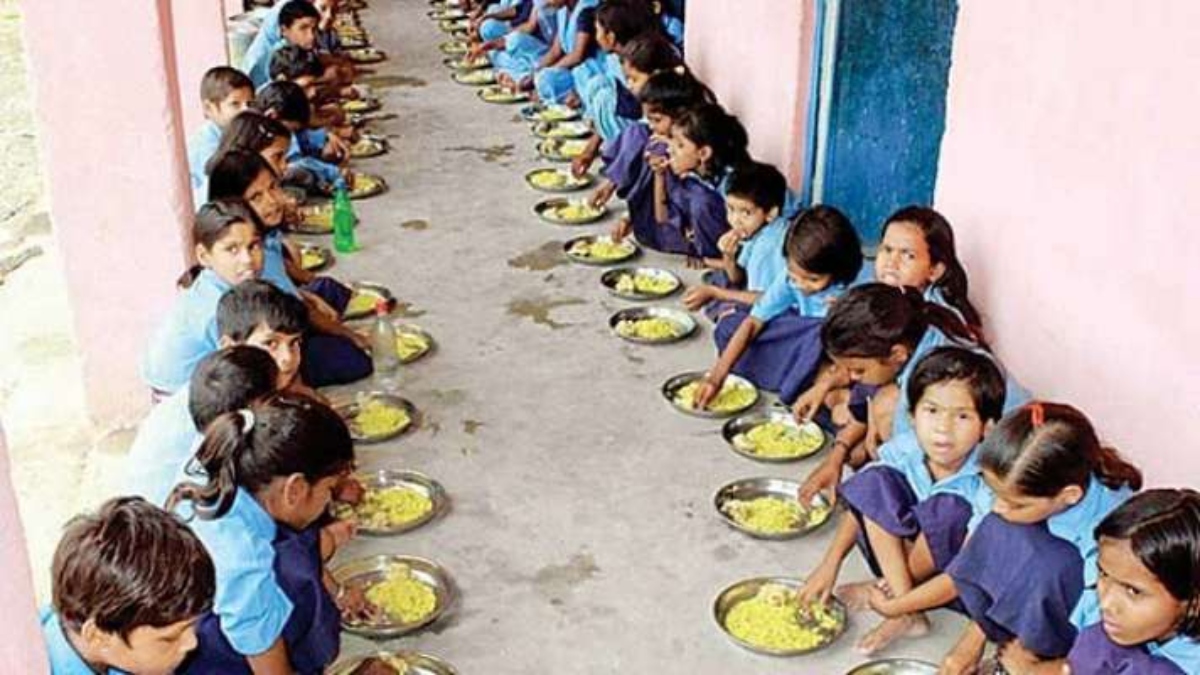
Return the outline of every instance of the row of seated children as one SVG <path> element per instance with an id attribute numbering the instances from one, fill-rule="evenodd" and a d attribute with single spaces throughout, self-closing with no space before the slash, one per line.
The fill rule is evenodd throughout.
<path id="1" fill-rule="evenodd" d="M 579 107 L 598 135 L 573 168 L 583 174 L 600 158 L 604 179 L 591 198 L 599 206 L 618 196 L 629 211 L 612 233 L 712 270 L 704 284 L 689 290 L 683 302 L 715 320 L 719 356 L 697 394 L 697 405 L 707 405 L 730 373 L 739 373 L 793 406 L 799 420 L 817 419 L 837 432 L 830 454 L 800 489 L 803 502 L 822 492 L 848 507 L 829 553 L 800 594 L 804 601 L 831 596 L 843 560 L 857 544 L 879 581 L 837 588 L 851 608 L 876 610 L 884 620 L 859 643 L 865 653 L 882 650 L 898 638 L 928 631 L 927 609 L 949 606 L 967 614 L 972 626 L 942 665 L 943 673 L 971 673 L 979 664 L 987 639 L 999 645 L 999 660 L 1010 673 L 1062 672 L 1066 660 L 1076 673 L 1159 672 L 1200 673 L 1200 497 L 1190 490 L 1152 490 L 1140 495 L 1141 473 L 1102 445 L 1086 416 L 1068 405 L 1034 402 L 991 354 L 947 218 L 925 206 L 904 206 L 888 217 L 874 261 L 865 266 L 857 230 L 836 207 L 802 207 L 776 168 L 750 159 L 746 132 L 696 77 L 636 0 L 604 0 L 589 17 L 587 3 L 555 5 L 560 24 L 541 51 L 523 51 L 536 21 L 520 13 L 507 34 L 493 21 L 509 15 L 482 14 L 475 54 L 488 54 L 508 85 L 531 90 L 541 101 Z M 578 59 L 592 42 L 617 57 L 618 70 L 584 68 Z M 641 109 L 630 113 L 622 97 L 593 96 L 602 83 L 635 98 Z M 842 482 L 847 465 L 860 471 Z M 560 71 L 570 66 L 572 87 Z"/>

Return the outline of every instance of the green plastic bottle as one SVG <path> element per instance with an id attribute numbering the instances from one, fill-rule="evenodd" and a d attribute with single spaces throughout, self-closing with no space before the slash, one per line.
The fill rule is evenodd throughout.
<path id="1" fill-rule="evenodd" d="M 348 195 L 344 181 L 339 180 L 336 185 L 335 190 L 332 220 L 333 227 L 334 249 L 340 253 L 349 253 L 358 250 L 354 232 L 356 217 Z"/>

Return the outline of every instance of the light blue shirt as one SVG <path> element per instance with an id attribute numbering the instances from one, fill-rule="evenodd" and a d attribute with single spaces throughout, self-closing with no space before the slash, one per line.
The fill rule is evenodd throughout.
<path id="1" fill-rule="evenodd" d="M 286 268 L 283 235 L 279 228 L 272 228 L 267 230 L 263 238 L 263 248 L 264 252 L 263 267 L 260 278 L 270 283 L 280 290 L 299 298 L 300 294 L 298 289 L 287 273 Z"/>
<path id="2" fill-rule="evenodd" d="M 1184 673 L 1191 674 L 1200 673 L 1200 641 L 1184 636 L 1179 636 L 1165 643 L 1148 643 L 1147 649 L 1151 655 L 1167 659 L 1179 667 Z"/>
<path id="3" fill-rule="evenodd" d="M 140 425 L 126 461 L 125 493 L 142 496 L 150 502 L 162 506 L 176 483 L 181 468 L 190 460 L 203 437 L 195 428 L 189 407 L 190 387 L 186 386 L 152 408 Z"/>
<path id="4" fill-rule="evenodd" d="M 805 294 L 795 284 L 786 272 L 779 275 L 755 302 L 750 313 L 752 317 L 765 323 L 778 316 L 793 307 L 802 317 L 823 318 L 829 313 L 830 301 L 840 296 L 848 287 L 843 284 L 832 284 L 823 290 L 812 294 Z"/>
<path id="5" fill-rule="evenodd" d="M 209 269 L 204 269 L 189 287 L 181 292 L 166 319 L 153 336 L 142 364 L 143 379 L 154 389 L 166 393 L 173 393 L 186 386 L 197 364 L 208 354 L 218 349 L 218 332 L 216 322 L 217 307 L 220 299 L 232 286 Z"/>
<path id="6" fill-rule="evenodd" d="M 208 521 L 195 517 L 189 523 L 213 560 L 216 573 L 216 590 L 213 610 L 219 618 L 222 632 L 231 645 L 238 653 L 248 656 L 260 654 L 270 648 L 281 635 L 294 606 L 278 585 L 273 568 L 275 553 L 272 545 L 276 534 L 276 523 L 250 493 L 239 487 L 230 510 L 219 518 Z"/>
<path id="7" fill-rule="evenodd" d="M 265 15 L 258 32 L 244 54 L 241 69 L 252 81 L 256 89 L 264 85 L 270 80 L 269 71 L 270 60 L 275 50 L 285 43 L 280 30 L 279 17 L 283 7 L 289 4 L 290 0 L 275 4 Z"/>
<path id="8" fill-rule="evenodd" d="M 222 134 L 222 130 L 210 120 L 208 120 L 187 140 L 188 160 L 191 187 L 193 194 L 193 205 L 197 209 L 208 201 L 208 192 L 209 176 L 205 169 L 208 162 L 218 149 Z"/>
<path id="9" fill-rule="evenodd" d="M 1072 507 L 1048 519 L 1047 523 L 1050 533 L 1072 544 L 1077 548 L 1084 563 L 1084 590 L 1071 616 L 1071 622 L 1079 630 L 1101 621 L 1099 602 L 1096 586 L 1099 574 L 1098 565 L 1098 545 L 1093 531 L 1105 517 L 1130 497 L 1134 492 L 1125 486 L 1117 491 L 1106 486 L 1093 476 L 1090 481 L 1083 499 Z"/>
<path id="10" fill-rule="evenodd" d="M 789 227 L 789 222 L 782 216 L 766 224 L 748 239 L 743 241 L 736 260 L 737 265 L 744 270 L 746 277 L 746 288 L 750 291 L 765 291 L 779 276 L 786 276 L 786 259 L 782 250 Z"/>
<path id="11" fill-rule="evenodd" d="M 39 618 L 49 658 L 51 675 L 96 675 L 96 671 L 92 669 L 69 642 L 57 615 L 49 606 L 41 611 Z M 107 669 L 108 675 L 122 675 L 122 671 L 114 669 Z"/>
<path id="12" fill-rule="evenodd" d="M 937 494 L 951 494 L 960 497 L 971 506 L 972 514 L 968 527 L 969 532 L 992 510 L 994 495 L 982 477 L 977 448 L 973 449 L 964 463 L 956 473 L 937 481 L 933 479 L 926 462 L 926 456 L 915 433 L 894 437 L 879 448 L 880 458 L 873 464 L 891 467 L 903 474 L 918 500 L 923 501 Z"/>
<path id="13" fill-rule="evenodd" d="M 341 177 L 341 173 L 337 166 L 314 157 L 308 156 L 303 153 L 301 144 L 296 134 L 293 134 L 286 157 L 287 162 L 290 166 L 307 170 L 314 174 L 320 183 L 333 186 Z"/>

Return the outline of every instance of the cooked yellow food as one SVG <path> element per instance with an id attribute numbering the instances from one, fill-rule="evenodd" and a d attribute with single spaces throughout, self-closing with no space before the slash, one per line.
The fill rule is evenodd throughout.
<path id="1" fill-rule="evenodd" d="M 732 635 L 750 644 L 763 648 L 778 651 L 789 651 L 813 649 L 827 643 L 839 628 L 839 617 L 823 604 L 813 603 L 804 609 L 805 620 L 801 619 L 801 608 L 792 589 L 782 585 L 768 584 L 763 586 L 753 598 L 741 602 L 731 608 L 725 618 L 725 626 Z"/>
<path id="2" fill-rule="evenodd" d="M 726 380 L 721 390 L 708 404 L 707 410 L 720 413 L 733 412 L 741 410 L 751 405 L 756 399 L 756 392 L 753 388 L 740 383 L 736 383 L 732 380 Z M 696 393 L 702 384 L 702 380 L 696 380 L 682 387 L 675 392 L 673 399 L 675 405 L 687 410 L 695 410 L 694 401 Z"/>
<path id="3" fill-rule="evenodd" d="M 377 302 L 382 299 L 386 299 L 382 295 L 372 290 L 360 288 L 354 290 L 353 294 L 345 309 L 344 313 L 348 315 L 359 315 L 369 313 L 373 313 Z"/>
<path id="4" fill-rule="evenodd" d="M 397 332 L 397 351 L 399 358 L 403 361 L 408 361 L 428 351 L 430 345 L 426 338 L 416 333 L 402 332 Z"/>
<path id="5" fill-rule="evenodd" d="M 364 112 L 372 109 L 377 106 L 377 102 L 367 99 L 350 99 L 342 102 L 341 107 L 346 112 Z"/>
<path id="6" fill-rule="evenodd" d="M 587 239 L 576 241 L 568 250 L 568 254 L 573 257 L 597 260 L 619 260 L 628 257 L 633 251 L 633 247 L 624 242 L 615 243 L 606 237 L 592 240 Z"/>
<path id="7" fill-rule="evenodd" d="M 461 30 L 468 28 L 469 22 L 464 19 L 443 19 L 438 23 L 441 29 L 446 32 L 451 32 Z"/>
<path id="8" fill-rule="evenodd" d="M 331 202 L 325 204 L 313 205 L 300 207 L 299 211 L 302 224 L 311 228 L 317 229 L 328 230 L 332 229 L 332 220 L 333 210 Z"/>
<path id="9" fill-rule="evenodd" d="M 355 174 L 353 184 L 348 195 L 352 197 L 360 196 L 372 193 L 378 190 L 382 187 L 382 181 L 379 177 L 361 173 Z"/>
<path id="10" fill-rule="evenodd" d="M 439 49 L 444 53 L 450 55 L 466 54 L 469 48 L 466 43 L 451 41 L 440 44 Z"/>
<path id="11" fill-rule="evenodd" d="M 585 201 L 570 201 L 552 206 L 545 211 L 546 215 L 552 219 L 567 222 L 578 222 L 597 218 L 603 213 L 602 209 L 595 207 Z"/>
<path id="12" fill-rule="evenodd" d="M 490 63 L 486 56 L 480 56 L 473 59 L 468 59 L 464 58 L 456 59 L 450 62 L 450 67 L 457 69 L 474 69 L 487 67 Z"/>
<path id="13" fill-rule="evenodd" d="M 326 253 L 322 249 L 316 248 L 303 248 L 301 251 L 301 258 L 300 263 L 302 268 L 306 270 L 312 270 L 323 266 L 327 261 Z"/>
<path id="14" fill-rule="evenodd" d="M 510 103 L 526 99 L 524 94 L 510 91 L 498 85 L 487 87 L 481 90 L 481 97 L 486 101 L 497 103 Z"/>
<path id="15" fill-rule="evenodd" d="M 560 122 L 575 118 L 575 114 L 571 109 L 564 106 L 554 105 L 542 108 L 533 115 L 534 119 L 541 122 Z"/>
<path id="16" fill-rule="evenodd" d="M 366 592 L 366 598 L 373 605 L 381 610 L 393 621 L 405 623 L 417 623 L 434 612 L 437 606 L 437 598 L 433 589 L 413 576 L 411 570 L 405 565 L 398 564 L 392 567 L 387 573 L 385 580 L 370 587 Z"/>
<path id="17" fill-rule="evenodd" d="M 373 48 L 359 48 L 357 49 L 351 49 L 346 51 L 347 55 L 351 60 L 359 62 L 366 62 L 382 60 L 383 53 Z"/>
<path id="18" fill-rule="evenodd" d="M 739 450 L 767 458 L 794 458 L 808 455 L 818 450 L 824 443 L 825 438 L 820 429 L 810 425 L 799 427 L 781 422 L 771 421 L 756 426 L 746 432 L 734 436 L 733 443 Z"/>
<path id="19" fill-rule="evenodd" d="M 338 517 L 354 519 L 360 527 L 373 530 L 386 530 L 402 526 L 416 521 L 433 510 L 433 501 L 421 491 L 406 487 L 389 487 L 367 490 L 362 502 L 356 506 L 342 505 L 337 509 Z"/>
<path id="20" fill-rule="evenodd" d="M 615 329 L 619 336 L 637 338 L 645 340 L 667 340 L 675 338 L 683 334 L 683 329 L 673 321 L 660 317 L 652 317 L 632 320 L 622 320 L 617 323 Z"/>
<path id="21" fill-rule="evenodd" d="M 587 184 L 587 179 L 575 176 L 566 170 L 553 170 L 549 169 L 531 174 L 530 179 L 530 183 L 537 188 L 548 189 L 564 189 L 577 187 L 581 187 Z"/>
<path id="22" fill-rule="evenodd" d="M 454 75 L 454 79 L 460 83 L 474 85 L 485 85 L 495 82 L 495 75 L 493 69 L 483 69 L 472 71 L 460 71 Z"/>
<path id="23" fill-rule="evenodd" d="M 406 428 L 412 421 L 406 409 L 375 398 L 368 398 L 360 403 L 358 412 L 350 422 L 351 426 L 358 431 L 361 436 L 368 438 L 374 438 L 394 433 Z"/>
<path id="24" fill-rule="evenodd" d="M 562 122 L 555 124 L 549 124 L 545 127 L 541 128 L 542 133 L 550 138 L 573 138 L 586 135 L 591 131 L 586 124 L 581 122 Z"/>
<path id="25" fill-rule="evenodd" d="M 378 139 L 370 137 L 363 137 L 352 145 L 350 149 L 350 153 L 352 157 L 377 154 L 385 148 L 384 142 Z"/>
<path id="26" fill-rule="evenodd" d="M 762 534 L 782 534 L 819 525 L 825 521 L 830 513 L 830 508 L 823 503 L 816 504 L 805 510 L 798 502 L 775 497 L 761 497 L 748 500 L 731 500 L 722 505 L 722 510 L 739 524 L 746 528 Z"/>
<path id="27" fill-rule="evenodd" d="M 676 290 L 677 282 L 673 278 L 644 274 L 621 274 L 614 287 L 617 292 L 626 294 L 659 295 L 666 295 Z"/>
<path id="28" fill-rule="evenodd" d="M 560 156 L 569 159 L 573 159 L 579 156 L 585 151 L 587 142 L 582 140 L 545 139 L 540 145 L 540 150 L 544 155 L 553 156 Z"/>

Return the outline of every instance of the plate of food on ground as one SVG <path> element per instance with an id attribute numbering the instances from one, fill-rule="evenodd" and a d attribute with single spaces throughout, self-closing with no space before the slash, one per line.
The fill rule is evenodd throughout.
<path id="1" fill-rule="evenodd" d="M 525 181 L 530 187 L 541 192 L 554 193 L 574 192 L 588 187 L 595 181 L 591 174 L 584 174 L 577 176 L 568 168 L 545 167 L 533 170 L 525 174 Z"/>
<path id="2" fill-rule="evenodd" d="M 332 233 L 333 227 L 332 221 L 333 209 L 333 202 L 326 201 L 316 203 L 306 204 L 298 208 L 297 213 L 299 221 L 288 226 L 291 231 L 301 234 L 319 235 Z"/>
<path id="3" fill-rule="evenodd" d="M 348 194 L 350 199 L 363 199 L 375 196 L 381 194 L 387 190 L 387 183 L 382 177 L 372 174 L 359 172 L 354 174 L 353 183 L 350 187 Z"/>
<path id="4" fill-rule="evenodd" d="M 482 100 L 488 103 L 506 105 L 523 102 L 529 100 L 529 93 L 518 91 L 513 91 L 500 85 L 492 85 L 481 88 L 477 90 L 477 96 Z"/>
<path id="5" fill-rule="evenodd" d="M 455 71 L 451 76 L 454 81 L 462 85 L 482 87 L 496 83 L 496 78 L 495 71 L 489 67 L 484 69 L 460 71 Z"/>
<path id="6" fill-rule="evenodd" d="M 607 206 L 594 206 L 588 198 L 569 199 L 565 198 L 550 198 L 538 202 L 533 208 L 534 213 L 541 219 L 554 224 L 563 225 L 583 225 L 595 222 L 603 218 L 608 213 Z"/>
<path id="7" fill-rule="evenodd" d="M 593 132 L 590 124 L 584 121 L 563 121 L 561 122 L 535 122 L 531 128 L 533 134 L 539 138 L 574 139 L 588 138 Z"/>
<path id="8" fill-rule="evenodd" d="M 487 57 L 482 55 L 472 59 L 462 54 L 462 56 L 454 56 L 443 59 L 443 64 L 452 69 L 458 71 L 468 71 L 485 69 L 491 67 L 491 63 Z"/>
<path id="9" fill-rule="evenodd" d="M 412 556 L 384 554 L 355 560 L 335 567 L 332 571 L 333 578 L 348 592 L 361 593 L 365 596 L 365 608 L 354 616 L 343 614 L 342 625 L 346 631 L 374 639 L 392 639 L 413 633 L 434 623 L 449 610 L 455 596 L 454 586 L 450 576 L 443 567 L 432 561 Z"/>
<path id="10" fill-rule="evenodd" d="M 384 61 L 387 57 L 383 51 L 373 47 L 357 48 L 345 50 L 347 57 L 357 64 L 370 64 Z"/>
<path id="11" fill-rule="evenodd" d="M 939 669 L 937 665 L 932 663 L 910 659 L 896 658 L 888 658 L 869 662 L 856 667 L 845 675 L 937 675 Z"/>
<path id="12" fill-rule="evenodd" d="M 343 320 L 355 320 L 369 317 L 375 314 L 375 308 L 380 300 L 388 302 L 389 312 L 395 305 L 396 299 L 388 288 L 381 284 L 365 281 L 351 283 L 352 294 L 343 313 Z"/>
<path id="13" fill-rule="evenodd" d="M 452 40 L 444 42 L 439 45 L 439 50 L 443 53 L 449 55 L 460 55 L 467 54 L 469 50 L 469 45 L 465 42 Z"/>
<path id="14" fill-rule="evenodd" d="M 682 283 L 678 276 L 667 270 L 648 267 L 626 267 L 607 271 L 601 276 L 600 282 L 611 294 L 624 299 L 642 301 L 662 299 L 675 293 L 682 288 Z"/>
<path id="15" fill-rule="evenodd" d="M 370 98 L 355 98 L 341 101 L 340 106 L 343 112 L 361 114 L 375 111 L 381 108 L 382 104 L 378 99 Z"/>
<path id="16" fill-rule="evenodd" d="M 417 361 L 430 353 L 434 349 L 435 343 L 431 335 L 423 329 L 415 325 L 397 322 L 393 325 L 397 336 L 397 354 L 402 364 L 408 364 Z"/>
<path id="17" fill-rule="evenodd" d="M 724 418 L 734 416 L 754 406 L 759 398 L 758 389 L 749 380 L 734 374 L 728 375 L 719 392 L 705 408 L 697 408 L 694 403 L 696 394 L 703 383 L 706 373 L 694 371 L 679 374 L 668 379 L 662 386 L 661 390 L 664 397 L 678 411 L 688 415 L 707 418 Z"/>
<path id="18" fill-rule="evenodd" d="M 417 416 L 416 407 L 408 400 L 398 396 L 382 392 L 359 392 L 352 402 L 336 404 L 334 407 L 346 422 L 353 440 L 362 444 L 382 443 L 393 439 L 405 433 L 414 427 Z"/>
<path id="19" fill-rule="evenodd" d="M 328 669 L 328 675 L 457 675 L 457 671 L 445 661 L 429 655 L 411 651 L 380 651 L 372 654 L 343 658 Z"/>
<path id="20" fill-rule="evenodd" d="M 832 644 L 844 633 L 846 626 L 846 610 L 839 600 L 832 599 L 825 603 L 818 602 L 801 605 L 797 599 L 797 592 L 803 583 L 802 579 L 785 577 L 758 577 L 737 582 L 723 590 L 714 601 L 713 611 L 716 623 L 727 636 L 741 647 L 760 654 L 775 656 L 796 656 L 812 652 Z"/>
<path id="21" fill-rule="evenodd" d="M 609 235 L 586 235 L 574 238 L 564 243 L 563 250 L 569 260 L 573 262 L 589 265 L 600 266 L 618 264 L 635 256 L 640 252 L 636 244 L 629 240 L 614 242 Z"/>
<path id="22" fill-rule="evenodd" d="M 569 162 L 582 155 L 587 147 L 587 141 L 580 139 L 571 139 L 549 138 L 541 141 L 538 145 L 538 152 L 545 159 L 558 162 Z"/>
<path id="23" fill-rule="evenodd" d="M 426 13 L 430 18 L 439 21 L 454 21 L 465 18 L 467 16 L 466 12 L 459 8 L 449 8 L 431 9 Z"/>
<path id="24" fill-rule="evenodd" d="M 824 496 L 819 495 L 806 505 L 797 500 L 800 484 L 792 480 L 764 477 L 758 477 L 734 481 L 720 488 L 714 496 L 714 505 L 718 514 L 727 525 L 754 538 L 778 540 L 791 539 L 805 535 L 819 528 L 829 521 L 833 511 L 832 507 Z"/>
<path id="25" fill-rule="evenodd" d="M 377 471 L 358 473 L 355 477 L 365 490 L 362 499 L 358 504 L 335 503 L 333 512 L 336 517 L 354 522 L 360 534 L 375 536 L 392 536 L 415 530 L 441 515 L 448 507 L 448 498 L 443 487 L 432 479 L 418 472 L 382 469 Z"/>
<path id="26" fill-rule="evenodd" d="M 800 423 L 788 410 L 772 410 L 743 416 L 726 422 L 722 434 L 732 450 L 742 456 L 757 461 L 775 463 L 796 461 L 817 454 L 827 446 L 829 439 L 827 432 L 814 422 Z"/>
<path id="27" fill-rule="evenodd" d="M 530 122 L 563 122 L 577 120 L 580 116 L 580 111 L 561 104 L 532 104 L 522 108 L 520 112 L 523 119 Z"/>
<path id="28" fill-rule="evenodd" d="M 327 247 L 311 244 L 299 244 L 300 262 L 300 267 L 305 270 L 310 272 L 314 272 L 322 270 L 328 267 L 335 260 L 332 251 Z"/>
<path id="29" fill-rule="evenodd" d="M 685 339 L 694 333 L 697 327 L 695 320 L 686 311 L 663 307 L 636 307 L 619 310 L 609 319 L 609 325 L 615 335 L 630 342 L 649 345 L 658 345 L 674 343 Z"/>
<path id="30" fill-rule="evenodd" d="M 456 19 L 443 19 L 438 22 L 439 27 L 443 32 L 454 34 L 454 33 L 465 32 L 469 29 L 469 20 L 464 18 L 458 18 Z"/>
<path id="31" fill-rule="evenodd" d="M 360 134 L 359 139 L 352 144 L 350 148 L 350 155 L 352 159 L 363 159 L 378 156 L 386 153 L 389 147 L 386 138 L 371 134 Z"/>

